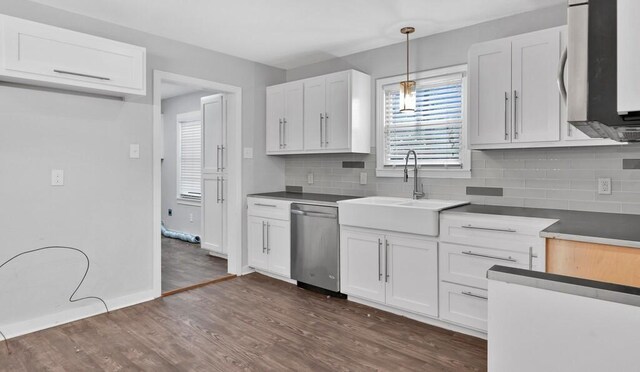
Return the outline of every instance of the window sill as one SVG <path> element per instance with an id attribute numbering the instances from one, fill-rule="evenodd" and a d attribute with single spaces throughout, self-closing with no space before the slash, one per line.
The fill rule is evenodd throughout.
<path id="1" fill-rule="evenodd" d="M 419 169 L 418 177 L 429 178 L 471 178 L 471 169 L 444 169 L 440 170 L 434 169 Z M 376 169 L 376 177 L 397 177 L 399 178 L 404 176 L 403 167 L 391 169 Z M 409 173 L 412 178 L 413 172 L 413 168 L 411 168 Z"/>
<path id="2" fill-rule="evenodd" d="M 178 197 L 177 200 L 177 204 L 186 205 L 197 207 L 200 207 L 201 205 L 201 199 L 187 199 Z"/>

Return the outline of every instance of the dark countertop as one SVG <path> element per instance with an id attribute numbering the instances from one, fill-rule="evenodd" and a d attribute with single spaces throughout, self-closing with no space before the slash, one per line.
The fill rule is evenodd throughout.
<path id="1" fill-rule="evenodd" d="M 515 268 L 496 265 L 489 269 L 487 273 L 487 279 L 537 288 L 547 290 L 614 302 L 640 307 L 640 288 L 630 286 L 608 283 L 585 279 Z"/>
<path id="2" fill-rule="evenodd" d="M 549 209 L 496 206 L 471 204 L 443 211 L 443 213 L 468 213 L 553 219 L 559 220 L 541 232 L 540 236 L 546 238 L 552 238 L 622 246 L 640 248 L 640 215 L 591 212 Z"/>
<path id="3" fill-rule="evenodd" d="M 329 204 L 337 206 L 337 202 L 343 200 L 361 198 L 357 196 L 337 195 L 331 194 L 303 193 L 280 191 L 282 192 L 275 192 L 251 194 L 247 197 L 254 197 L 289 200 L 295 202 L 312 202 L 324 204 Z"/>

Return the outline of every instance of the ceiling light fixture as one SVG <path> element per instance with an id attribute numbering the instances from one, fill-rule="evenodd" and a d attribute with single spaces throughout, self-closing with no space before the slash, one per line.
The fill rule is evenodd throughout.
<path id="1" fill-rule="evenodd" d="M 406 81 L 401 82 L 400 112 L 415 112 L 416 104 L 416 82 L 409 79 L 409 35 L 415 31 L 415 27 L 403 27 L 400 31 L 401 33 L 406 35 Z"/>

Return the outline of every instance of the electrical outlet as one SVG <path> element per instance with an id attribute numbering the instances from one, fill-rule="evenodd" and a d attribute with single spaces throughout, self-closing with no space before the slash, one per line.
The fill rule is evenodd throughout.
<path id="1" fill-rule="evenodd" d="M 307 179 L 308 184 L 313 184 L 314 182 L 314 175 L 313 173 L 309 173 L 308 172 Z"/>
<path id="2" fill-rule="evenodd" d="M 54 169 L 51 172 L 51 185 L 54 186 L 63 186 L 64 184 L 64 170 Z"/>
<path id="3" fill-rule="evenodd" d="M 611 178 L 598 178 L 598 182 L 597 186 L 598 194 L 610 195 L 612 193 L 611 186 Z"/>
<path id="4" fill-rule="evenodd" d="M 360 185 L 366 185 L 367 183 L 367 173 L 365 172 L 361 172 L 360 175 Z"/>

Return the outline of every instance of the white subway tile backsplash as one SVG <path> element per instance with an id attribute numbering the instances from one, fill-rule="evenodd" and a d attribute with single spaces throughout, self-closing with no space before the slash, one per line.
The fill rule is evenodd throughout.
<path id="1" fill-rule="evenodd" d="M 472 179 L 448 178 L 424 178 L 420 180 L 429 198 L 467 200 L 473 203 L 532 207 L 640 214 L 640 170 L 622 170 L 622 158 L 640 158 L 640 145 L 603 146 L 602 147 L 513 150 L 472 151 Z M 384 195 L 388 196 L 411 197 L 413 179 L 406 183 L 397 177 L 375 177 L 376 162 L 375 147 L 370 154 L 339 154 L 286 156 L 285 177 L 287 185 L 302 186 L 306 192 L 335 193 L 362 196 Z M 466 195 L 466 186 L 481 187 L 503 187 L 504 197 Z M 596 191 L 596 182 L 599 177 L 612 178 L 612 195 L 599 195 Z M 365 169 L 342 168 L 342 161 L 364 161 Z M 368 185 L 359 185 L 359 176 L 362 171 L 368 174 Z M 307 175 L 314 172 L 314 185 L 307 184 Z"/>

